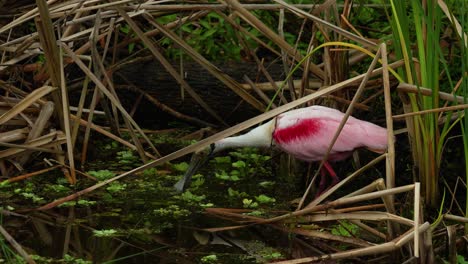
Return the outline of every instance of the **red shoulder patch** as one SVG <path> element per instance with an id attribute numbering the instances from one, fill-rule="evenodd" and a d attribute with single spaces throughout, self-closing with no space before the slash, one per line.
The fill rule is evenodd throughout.
<path id="1" fill-rule="evenodd" d="M 289 127 L 283 128 L 278 128 L 274 130 L 273 137 L 277 143 L 288 143 L 295 140 L 308 137 L 317 133 L 321 127 L 321 123 L 319 119 L 313 118 L 315 119 L 304 119 L 297 123 Z"/>

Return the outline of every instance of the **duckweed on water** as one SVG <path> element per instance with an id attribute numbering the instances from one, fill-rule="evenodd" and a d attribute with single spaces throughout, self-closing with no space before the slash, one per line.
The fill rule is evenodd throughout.
<path id="1" fill-rule="evenodd" d="M 103 169 L 105 170 L 92 171 L 88 171 L 87 173 L 92 176 L 101 181 L 104 180 L 110 179 L 116 175 L 115 173 L 107 169 Z"/>
<path id="2" fill-rule="evenodd" d="M 230 152 L 225 156 L 219 156 L 206 163 L 193 178 L 191 185 L 184 193 L 176 193 L 173 186 L 185 172 L 189 165 L 183 160 L 155 168 L 148 169 L 137 175 L 127 177 L 109 184 L 86 195 L 75 201 L 68 201 L 56 208 L 58 212 L 66 213 L 68 209 L 75 209 L 75 217 L 73 223 L 92 228 L 81 231 L 81 236 L 88 236 L 93 241 L 99 241 L 110 246 L 108 250 L 115 250 L 109 242 L 118 237 L 133 245 L 145 247 L 147 243 L 156 243 L 153 236 L 158 235 L 170 240 L 181 235 L 188 244 L 193 238 L 188 230 L 180 227 L 214 227 L 227 224 L 201 213 L 208 207 L 228 207 L 256 209 L 248 214 L 256 216 L 265 215 L 264 209 L 278 206 L 270 164 L 270 156 L 260 155 L 257 149 L 247 148 L 238 151 Z M 26 181 L 0 186 L 0 197 L 7 197 L 11 201 L 28 199 L 38 206 L 68 195 L 97 183 L 86 178 L 78 182 L 78 186 L 70 186 L 63 177 L 57 177 L 56 182 L 49 184 L 51 175 L 43 175 Z M 138 166 L 137 155 L 132 151 L 120 151 L 116 144 L 108 144 L 108 149 L 113 152 L 113 159 L 106 161 L 101 160 L 89 166 L 87 173 L 92 176 L 99 182 L 112 178 L 124 171 Z M 224 259 L 223 250 L 206 256 L 199 260 L 204 263 L 215 263 Z M 235 257 L 256 262 L 255 258 L 237 252 Z M 40 243 L 37 239 L 30 239 L 24 245 Z M 94 243 L 83 245 L 92 253 Z M 252 181 L 259 182 L 258 188 L 251 189 Z M 100 255 L 111 255 L 110 251 Z M 56 226 L 64 231 L 64 226 Z M 229 178 L 218 176 L 226 174 Z M 45 257 L 42 263 L 47 263 Z"/>
<path id="3" fill-rule="evenodd" d="M 108 229 L 106 230 L 93 230 L 93 235 L 97 237 L 113 237 L 117 236 L 118 232 L 117 230 L 113 229 Z"/>

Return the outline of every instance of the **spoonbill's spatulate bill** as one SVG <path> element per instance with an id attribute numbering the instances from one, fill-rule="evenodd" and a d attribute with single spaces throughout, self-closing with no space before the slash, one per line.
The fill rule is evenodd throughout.
<path id="1" fill-rule="evenodd" d="M 189 186 L 191 178 L 208 154 L 212 154 L 227 148 L 244 147 L 276 147 L 297 158 L 306 161 L 319 161 L 323 159 L 344 114 L 336 109 L 320 106 L 312 106 L 282 113 L 270 121 L 258 127 L 243 135 L 225 138 L 214 143 L 209 148 L 194 153 L 189 168 L 184 176 L 175 186 L 178 191 L 182 191 Z M 387 148 L 387 129 L 366 121 L 360 120 L 350 116 L 331 150 L 327 160 L 322 168 L 319 192 L 325 186 L 325 175 L 327 171 L 331 177 L 334 185 L 340 180 L 328 162 L 341 160 L 349 157 L 355 148 L 366 148 L 378 152 L 384 152 Z"/>

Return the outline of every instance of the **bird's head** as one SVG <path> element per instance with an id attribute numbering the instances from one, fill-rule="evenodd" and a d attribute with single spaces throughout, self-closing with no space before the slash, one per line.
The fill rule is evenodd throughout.
<path id="1" fill-rule="evenodd" d="M 190 164 L 187 170 L 182 179 L 177 182 L 174 186 L 174 187 L 178 192 L 182 192 L 190 185 L 192 177 L 201 166 L 202 165 L 212 157 L 215 151 L 215 145 L 214 143 L 209 146 L 193 153 L 191 159 Z"/>

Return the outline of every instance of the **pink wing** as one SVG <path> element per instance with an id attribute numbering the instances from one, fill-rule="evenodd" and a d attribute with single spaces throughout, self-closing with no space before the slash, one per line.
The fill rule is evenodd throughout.
<path id="1" fill-rule="evenodd" d="M 329 145 L 344 115 L 342 112 L 334 109 L 318 106 L 309 107 L 295 110 L 282 114 L 277 117 L 276 126 L 273 137 L 277 146 L 300 159 L 310 161 L 314 161 L 321 160 L 324 156 Z M 340 134 L 330 153 L 329 160 L 339 160 L 347 157 L 354 148 L 365 147 L 377 150 L 385 150 L 387 147 L 387 134 L 386 129 L 365 121 L 360 120 L 350 116 L 347 122 Z"/>

